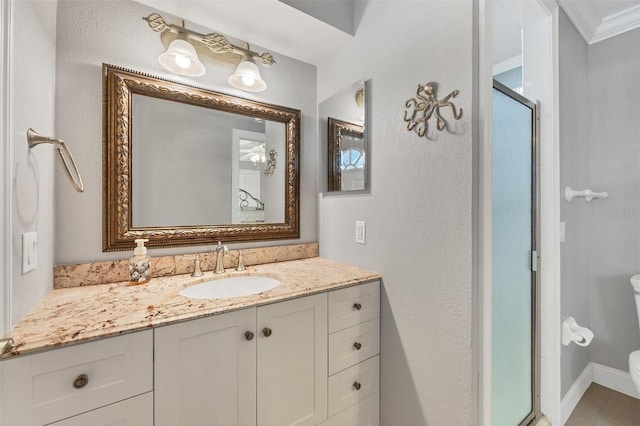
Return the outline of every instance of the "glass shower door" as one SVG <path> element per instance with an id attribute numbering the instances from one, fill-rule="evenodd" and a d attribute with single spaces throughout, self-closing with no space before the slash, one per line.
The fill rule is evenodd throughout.
<path id="1" fill-rule="evenodd" d="M 513 426 L 529 422 L 536 414 L 536 359 L 535 354 L 536 334 L 536 273 L 537 265 L 536 242 L 536 105 L 494 80 L 493 101 L 493 121 L 492 248 L 492 426 Z"/>

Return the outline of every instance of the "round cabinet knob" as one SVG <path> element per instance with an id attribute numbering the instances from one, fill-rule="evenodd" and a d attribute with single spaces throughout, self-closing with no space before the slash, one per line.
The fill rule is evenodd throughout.
<path id="1" fill-rule="evenodd" d="M 353 345 L 353 346 L 356 350 L 360 350 L 362 345 L 360 344 L 362 343 L 356 342 Z"/>
<path id="2" fill-rule="evenodd" d="M 362 305 L 359 303 L 354 303 L 353 307 L 354 309 L 359 311 L 360 309 L 361 311 Z"/>
<path id="3" fill-rule="evenodd" d="M 263 335 L 266 337 L 270 337 L 272 333 L 272 331 L 269 327 L 263 329 Z"/>
<path id="4" fill-rule="evenodd" d="M 254 336 L 254 333 L 250 331 L 246 331 L 244 335 L 247 341 L 249 341 L 253 340 Z"/>
<path id="5" fill-rule="evenodd" d="M 353 386 L 357 392 L 358 391 L 361 389 L 361 384 L 357 381 L 353 383 Z"/>
<path id="6" fill-rule="evenodd" d="M 73 382 L 73 387 L 76 389 L 80 389 L 84 387 L 88 384 L 89 380 L 88 376 L 85 374 L 80 374 Z"/>

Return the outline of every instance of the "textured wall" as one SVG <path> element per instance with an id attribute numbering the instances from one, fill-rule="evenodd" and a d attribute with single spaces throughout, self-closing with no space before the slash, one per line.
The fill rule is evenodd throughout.
<path id="1" fill-rule="evenodd" d="M 258 94 L 250 94 L 230 88 L 225 80 L 233 70 L 206 62 L 207 73 L 203 77 L 191 79 L 183 78 L 167 72 L 158 64 L 157 57 L 163 50 L 158 34 L 152 31 L 142 17 L 156 11 L 133 1 L 108 2 L 95 0 L 79 1 L 61 0 L 58 9 L 58 21 L 56 71 L 56 129 L 60 137 L 68 142 L 83 174 L 86 190 L 82 195 L 70 191 L 63 175 L 57 171 L 55 264 L 122 259 L 130 256 L 130 252 L 102 253 L 102 92 L 101 67 L 103 62 L 136 70 L 244 97 L 300 109 L 302 114 L 300 178 L 301 194 L 301 240 L 276 242 L 276 244 L 317 241 L 317 197 L 316 70 L 314 66 L 272 52 L 278 64 L 260 71 L 268 86 L 267 90 Z M 150 250 L 152 256 L 211 249 L 208 247 Z M 275 242 L 234 245 L 234 248 L 271 245 Z M 197 31 L 209 31 L 189 22 L 188 27 Z M 163 12 L 164 17 L 173 23 L 175 18 Z M 207 188 L 195 188 L 195 194 Z M 260 46 L 252 45 L 256 50 L 261 51 Z"/>
<path id="2" fill-rule="evenodd" d="M 587 44 L 566 15 L 561 11 L 559 23 L 559 32 L 560 122 L 560 150 L 561 172 L 560 177 L 561 189 L 568 185 L 575 189 L 581 190 L 589 187 L 589 156 L 588 133 Z M 578 323 L 586 327 L 590 327 L 589 301 L 589 205 L 579 198 L 569 203 L 562 200 L 561 205 L 561 221 L 566 222 L 566 240 L 561 245 L 561 318 L 574 317 Z M 565 394 L 590 361 L 589 348 L 572 345 L 562 347 L 561 358 L 562 385 L 561 394 Z"/>
<path id="3" fill-rule="evenodd" d="M 588 121 L 590 185 L 596 191 L 606 191 L 610 194 L 607 199 L 590 202 L 589 239 L 590 306 L 591 324 L 595 337 L 591 345 L 591 361 L 615 368 L 628 371 L 628 354 L 640 348 L 638 321 L 629 279 L 632 275 L 640 273 L 640 28 L 590 46 L 588 55 L 589 83 L 589 117 Z"/>
<path id="4" fill-rule="evenodd" d="M 30 151 L 27 144 L 26 131 L 30 127 L 45 135 L 54 135 L 55 54 L 56 32 L 56 2 L 13 1 L 10 63 L 10 121 L 12 152 L 12 186 L 13 196 L 11 261 L 12 265 L 11 296 L 11 326 L 21 318 L 52 289 L 54 232 L 53 205 L 54 150 L 51 145 L 39 146 Z M 21 275 L 22 247 L 22 233 L 34 231 L 38 233 L 38 267 L 25 275 Z M 66 189 L 73 190 L 65 180 Z"/>
<path id="5" fill-rule="evenodd" d="M 372 82 L 368 93 L 370 137 L 371 194 L 323 197 L 320 203 L 320 247 L 322 256 L 375 270 L 383 275 L 381 326 L 381 425 L 460 425 L 472 423 L 471 281 L 472 249 L 472 59 L 473 20 L 472 1 L 438 2 L 395 1 L 391 2 L 356 1 L 356 20 L 360 22 L 355 38 L 318 66 L 318 99 L 324 99 L 363 77 Z M 436 132 L 432 122 L 433 139 L 427 140 L 407 131 L 403 119 L 405 101 L 415 95 L 417 84 L 438 81 L 441 96 L 457 88 L 461 92 L 454 102 L 465 111 L 462 120 L 451 123 L 452 131 Z M 354 222 L 365 219 L 367 227 L 367 245 L 354 244 Z M 450 118 L 450 111 L 443 111 L 444 116 Z"/>

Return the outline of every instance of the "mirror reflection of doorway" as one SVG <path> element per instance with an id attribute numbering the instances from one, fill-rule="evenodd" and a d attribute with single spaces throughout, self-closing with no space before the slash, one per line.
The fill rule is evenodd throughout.
<path id="1" fill-rule="evenodd" d="M 265 134 L 263 133 L 234 129 L 232 139 L 233 150 L 232 159 L 232 175 L 231 210 L 232 223 L 236 224 L 247 223 L 265 222 L 265 215 L 264 204 L 261 198 L 261 189 L 262 173 L 267 159 L 266 150 Z"/>

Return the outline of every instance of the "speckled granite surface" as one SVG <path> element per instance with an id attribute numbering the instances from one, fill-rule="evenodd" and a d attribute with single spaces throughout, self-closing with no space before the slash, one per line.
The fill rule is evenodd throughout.
<path id="1" fill-rule="evenodd" d="M 284 300 L 380 279 L 380 275 L 374 272 L 316 257 L 307 259 L 251 266 L 244 272 L 232 271 L 217 275 L 207 271 L 204 277 L 194 278 L 189 275 L 168 276 L 154 279 L 148 284 L 139 286 L 128 286 L 126 282 L 59 289 L 53 291 L 22 320 L 17 324 L 10 334 L 17 346 L 2 358 L 44 350 L 80 342 L 146 329 L 152 327 Z M 273 289 L 259 294 L 229 299 L 197 300 L 178 295 L 180 291 L 187 286 L 218 278 L 254 274 L 273 277 L 283 282 Z"/>
<path id="2" fill-rule="evenodd" d="M 129 259 L 116 261 L 54 266 L 54 285 L 55 289 L 121 282 L 129 279 Z M 318 243 L 301 244 L 260 248 L 243 249 L 244 262 L 246 266 L 317 257 L 319 253 Z M 152 262 L 152 277 L 159 277 L 189 273 L 193 272 L 194 262 L 180 259 L 185 255 L 154 257 L 151 250 Z M 201 271 L 209 271 L 214 269 L 217 256 L 215 252 L 201 253 Z M 230 250 L 230 254 L 224 257 L 225 268 L 234 268 L 237 264 L 238 250 Z"/>

